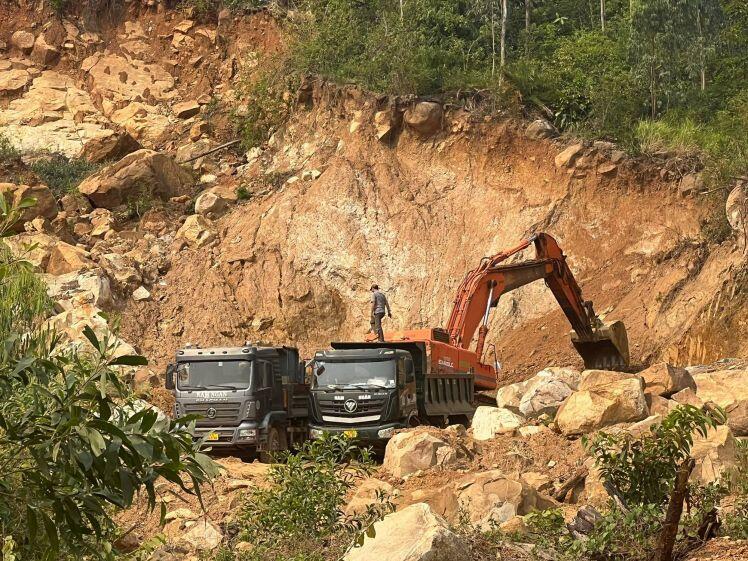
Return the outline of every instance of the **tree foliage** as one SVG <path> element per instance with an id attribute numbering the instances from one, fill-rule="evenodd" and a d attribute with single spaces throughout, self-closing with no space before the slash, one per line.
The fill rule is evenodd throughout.
<path id="1" fill-rule="evenodd" d="M 652 426 L 649 433 L 637 438 L 627 432 L 616 433 L 599 432 L 589 444 L 588 448 L 594 457 L 604 479 L 626 505 L 663 505 L 670 496 L 678 468 L 689 455 L 695 433 L 705 437 L 708 430 L 725 422 L 725 415 L 719 408 L 705 411 L 690 405 L 682 405 L 672 411 L 658 424 Z"/>
<path id="2" fill-rule="evenodd" d="M 525 0 L 297 0 L 287 3 L 294 15 L 286 21 L 290 36 L 289 71 L 302 75 L 315 74 L 343 83 L 356 83 L 380 93 L 434 95 L 462 99 L 491 99 L 495 105 L 514 108 L 518 97 L 524 109 L 551 118 L 558 127 L 575 133 L 614 140 L 635 151 L 640 149 L 639 124 L 667 120 L 676 125 L 689 119 L 708 131 L 724 145 L 741 145 L 741 137 L 723 114 L 742 104 L 748 85 L 748 8 L 743 0 L 606 0 L 603 5 L 606 24 L 603 29 L 600 2 Z M 698 137 L 694 146 L 708 170 L 709 179 L 718 182 L 746 172 L 744 159 L 737 164 L 722 151 L 715 152 Z M 506 14 L 505 34 L 500 32 Z"/>
<path id="3" fill-rule="evenodd" d="M 137 356 L 112 357 L 112 340 L 100 340 L 89 327 L 84 333 L 89 345 L 85 348 L 67 343 L 45 324 L 52 307 L 42 282 L 34 275 L 29 264 L 12 256 L 4 243 L 0 247 L 0 519 L 8 547 L 21 558 L 53 558 L 111 555 L 112 512 L 131 505 L 137 494 L 143 491 L 151 508 L 157 505 L 156 482 L 162 478 L 180 485 L 187 492 L 199 494 L 200 484 L 213 473 L 213 463 L 199 452 L 189 430 L 190 418 L 171 420 L 141 402 L 134 400 L 120 378 L 120 367 L 145 364 L 145 359 Z M 0 231 L 5 232 L 17 219 L 21 207 L 35 204 L 33 200 L 22 201 L 19 208 L 11 208 L 0 195 Z"/>

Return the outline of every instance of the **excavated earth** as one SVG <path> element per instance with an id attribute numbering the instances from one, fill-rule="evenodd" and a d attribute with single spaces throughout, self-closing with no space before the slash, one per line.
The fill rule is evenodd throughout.
<path id="1" fill-rule="evenodd" d="M 46 217 L 25 224 L 29 238 L 43 240 L 37 264 L 60 295 L 70 281 L 60 269 L 99 280 L 91 301 L 121 319 L 120 337 L 152 362 L 145 376 L 150 401 L 167 411 L 171 407 L 161 374 L 176 349 L 189 342 L 208 346 L 248 340 L 299 346 L 304 357 L 336 340 L 362 339 L 368 327 L 369 286 L 376 281 L 387 294 L 394 311 L 387 330 L 445 325 L 461 278 L 486 256 L 511 247 L 536 232 L 547 232 L 557 238 L 583 291 L 602 318 L 626 322 L 634 369 L 660 361 L 687 367 L 748 355 L 747 268 L 743 245 L 735 234 L 718 243 L 707 233 L 717 211 L 710 196 L 685 188 L 690 176 L 672 158 L 631 158 L 609 143 L 528 134 L 528 120 L 516 114 L 492 116 L 447 104 L 430 131 L 408 124 L 402 115 L 420 100 L 377 97 L 355 88 L 310 80 L 287 95 L 292 115 L 263 148 L 222 150 L 184 165 L 190 176 L 171 170 L 181 190 L 141 208 L 96 208 L 70 194 L 51 204 Z M 0 130 L 22 152 L 24 163 L 0 164 L 0 183 L 37 185 L 41 181 L 27 166 L 50 150 L 70 157 L 100 155 L 101 166 L 132 151 L 132 142 L 183 162 L 236 137 L 232 115 L 247 110 L 240 89 L 265 57 L 283 49 L 283 30 L 267 12 L 202 20 L 158 2 L 125 2 L 125 13 L 113 20 L 81 12 L 61 21 L 36 1 L 1 2 L 0 19 L 14 24 L 0 27 Z M 383 466 L 375 476 L 397 492 L 400 506 L 423 500 L 440 509 L 440 493 L 458 479 L 495 471 L 516 479 L 529 473 L 549 491 L 562 485 L 586 463 L 582 442 L 540 429 L 533 436 L 500 435 L 476 445 L 471 432 L 452 444 L 462 451 L 455 463 L 397 478 Z M 582 367 L 568 339 L 569 325 L 544 283 L 539 282 L 505 295 L 491 318 L 488 359 L 502 363 L 502 384 L 524 380 L 550 365 Z M 206 494 L 206 511 L 171 485 L 161 485 L 159 495 L 174 515 L 166 529 L 169 538 L 177 538 L 199 518 L 213 520 L 226 530 L 247 489 L 263 484 L 266 467 L 222 459 L 227 471 Z M 133 508 L 118 521 L 141 541 L 161 532 L 157 514 Z M 690 559 L 739 559 L 746 546 L 715 539 Z M 208 192 L 223 202 L 196 217 L 196 198 Z M 589 498 L 590 489 L 580 484 L 568 495 L 575 504 Z M 744 370 L 746 364 L 727 361 L 710 369 L 732 368 Z M 75 318 L 70 331 L 83 325 L 67 304 L 59 306 Z"/>

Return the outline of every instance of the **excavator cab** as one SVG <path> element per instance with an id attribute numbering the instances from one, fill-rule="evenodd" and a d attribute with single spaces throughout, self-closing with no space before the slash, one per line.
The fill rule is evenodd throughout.
<path id="1" fill-rule="evenodd" d="M 610 323 L 601 323 L 592 329 L 591 334 L 581 335 L 574 330 L 570 332 L 572 343 L 578 353 L 582 358 L 586 369 L 609 370 L 627 370 L 630 359 L 627 334 L 625 326 L 622 321 L 615 321 Z"/>

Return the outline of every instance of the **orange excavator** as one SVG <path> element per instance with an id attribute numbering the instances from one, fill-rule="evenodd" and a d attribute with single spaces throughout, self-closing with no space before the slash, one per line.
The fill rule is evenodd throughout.
<path id="1" fill-rule="evenodd" d="M 429 375 L 437 377 L 458 374 L 473 374 L 475 389 L 488 390 L 496 388 L 499 369 L 498 362 L 486 364 L 483 359 L 491 310 L 496 307 L 503 294 L 543 278 L 572 326 L 571 341 L 584 362 L 585 368 L 621 370 L 629 365 L 628 341 L 624 324 L 620 321 L 604 324 L 596 314 L 591 301 L 586 301 L 567 263 L 566 258 L 555 239 L 547 233 L 537 233 L 511 249 L 483 259 L 478 267 L 468 273 L 459 288 L 446 329 L 436 328 L 404 331 L 385 334 L 387 344 L 417 343 L 426 351 Z M 535 259 L 509 263 L 504 262 L 532 245 L 535 247 Z M 470 349 L 477 330 L 477 340 L 474 350 Z"/>

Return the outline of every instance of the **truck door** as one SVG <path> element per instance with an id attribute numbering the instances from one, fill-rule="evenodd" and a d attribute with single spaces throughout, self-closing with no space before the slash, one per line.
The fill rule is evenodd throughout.
<path id="1" fill-rule="evenodd" d="M 257 384 L 257 395 L 261 403 L 261 415 L 263 416 L 272 409 L 273 393 L 273 372 L 272 365 L 266 361 L 259 360 L 255 362 L 258 371 Z"/>
<path id="2" fill-rule="evenodd" d="M 413 362 L 410 357 L 402 357 L 398 359 L 397 370 L 398 386 L 400 389 L 400 396 L 399 403 L 402 417 L 409 417 L 412 413 L 416 413 L 417 406 L 416 391 L 416 385 Z"/>

